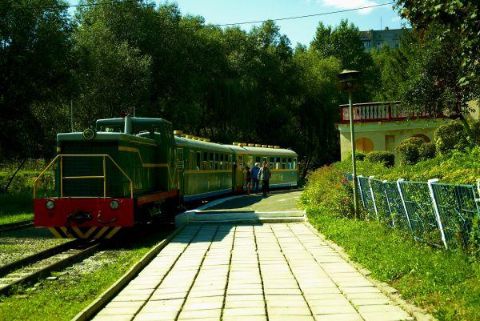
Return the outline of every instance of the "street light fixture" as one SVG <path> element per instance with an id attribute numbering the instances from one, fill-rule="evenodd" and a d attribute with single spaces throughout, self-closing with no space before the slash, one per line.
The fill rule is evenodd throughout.
<path id="1" fill-rule="evenodd" d="M 349 115 L 350 133 L 352 154 L 353 184 L 353 194 L 354 210 L 354 214 L 355 220 L 357 217 L 358 210 L 357 189 L 357 180 L 356 169 L 355 146 L 355 139 L 353 119 L 352 100 L 352 93 L 357 87 L 357 80 L 361 72 L 354 70 L 343 70 L 338 76 L 340 86 L 342 90 L 348 93 L 349 99 Z"/>

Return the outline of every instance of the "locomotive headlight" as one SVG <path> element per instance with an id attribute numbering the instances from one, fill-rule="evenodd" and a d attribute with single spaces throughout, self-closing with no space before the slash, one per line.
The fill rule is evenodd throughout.
<path id="1" fill-rule="evenodd" d="M 110 203 L 110 208 L 114 210 L 119 208 L 119 204 L 120 205 L 118 200 L 112 200 Z"/>
<path id="2" fill-rule="evenodd" d="M 50 210 L 54 209 L 55 205 L 55 202 L 52 200 L 50 199 L 46 201 L 45 205 L 48 210 Z"/>

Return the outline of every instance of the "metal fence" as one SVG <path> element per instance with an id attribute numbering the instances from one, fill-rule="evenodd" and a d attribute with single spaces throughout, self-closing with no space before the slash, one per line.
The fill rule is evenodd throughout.
<path id="1" fill-rule="evenodd" d="M 427 182 L 417 182 L 400 179 L 395 182 L 378 180 L 373 177 L 365 177 L 357 175 L 359 199 L 366 213 L 366 219 L 382 221 L 392 227 L 407 230 L 416 240 L 447 248 L 460 247 L 464 248 L 468 246 L 474 234 L 479 235 L 480 231 L 475 231 L 472 229 L 479 229 L 480 213 L 480 181 L 475 185 L 461 185 L 441 183 L 436 179 L 432 179 Z"/>

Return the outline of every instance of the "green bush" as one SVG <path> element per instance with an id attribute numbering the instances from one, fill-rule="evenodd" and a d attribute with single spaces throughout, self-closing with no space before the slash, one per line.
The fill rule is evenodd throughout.
<path id="1" fill-rule="evenodd" d="M 458 122 L 451 122 L 437 128 L 435 132 L 435 140 L 436 148 L 440 154 L 447 154 L 454 150 L 464 151 L 468 144 L 468 138 L 467 134 L 463 125 Z"/>
<path id="2" fill-rule="evenodd" d="M 405 165 L 413 165 L 417 163 L 420 159 L 420 155 L 419 146 L 413 143 L 408 143 L 402 142 L 396 149 L 398 153 L 400 164 Z"/>
<path id="3" fill-rule="evenodd" d="M 470 137 L 471 141 L 471 143 L 476 145 L 480 145 L 480 120 L 474 120 L 470 125 L 471 130 L 472 134 L 472 137 Z"/>
<path id="4" fill-rule="evenodd" d="M 412 144 L 418 147 L 419 147 L 425 143 L 425 141 L 421 138 L 413 136 L 408 138 L 407 138 L 402 141 L 401 144 Z"/>
<path id="5" fill-rule="evenodd" d="M 364 161 L 366 156 L 366 154 L 362 152 L 356 151 L 355 154 L 355 159 L 358 161 Z M 352 156 L 352 154 L 350 151 L 347 155 L 346 159 L 347 159 L 351 160 Z"/>
<path id="6" fill-rule="evenodd" d="M 342 216 L 348 216 L 353 217 L 353 204 L 352 200 L 353 194 L 353 190 L 350 184 L 346 179 L 343 171 L 333 166 L 324 166 L 311 173 L 307 177 L 307 183 L 301 198 L 302 203 L 307 207 L 312 206 L 321 208 L 327 213 L 331 215 Z"/>
<path id="7" fill-rule="evenodd" d="M 395 162 L 395 156 L 392 152 L 384 151 L 374 151 L 367 154 L 365 159 L 370 162 L 375 163 L 380 163 L 387 167 L 393 167 Z"/>
<path id="8" fill-rule="evenodd" d="M 423 143 L 419 148 L 419 156 L 421 161 L 434 158 L 436 155 L 436 147 L 434 143 L 430 142 L 426 143 Z"/>

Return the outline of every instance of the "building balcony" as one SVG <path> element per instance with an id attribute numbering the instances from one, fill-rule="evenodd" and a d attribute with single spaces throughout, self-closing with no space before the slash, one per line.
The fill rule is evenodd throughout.
<path id="1" fill-rule="evenodd" d="M 408 119 L 429 118 L 438 118 L 438 115 L 434 116 L 426 112 L 412 113 L 402 111 L 399 100 L 392 102 L 379 102 L 357 103 L 352 105 L 354 122 L 364 122 L 395 121 L 399 121 Z M 340 105 L 340 123 L 343 124 L 349 123 L 350 118 L 349 115 L 349 107 L 347 103 L 343 105 Z"/>

